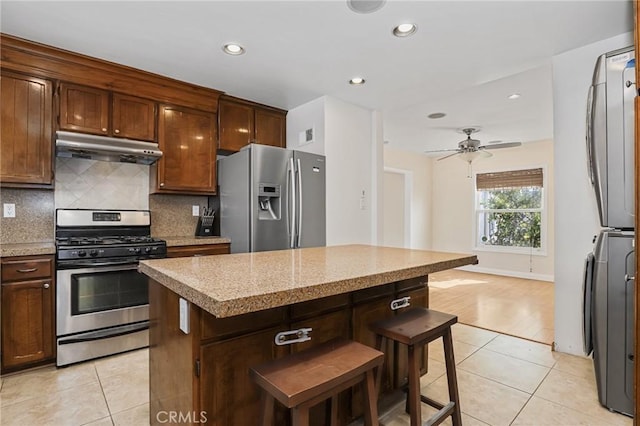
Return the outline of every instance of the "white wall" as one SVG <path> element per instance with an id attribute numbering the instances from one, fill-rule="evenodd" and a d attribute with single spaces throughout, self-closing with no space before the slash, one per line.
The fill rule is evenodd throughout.
<path id="1" fill-rule="evenodd" d="M 600 230 L 594 195 L 588 180 L 585 143 L 585 114 L 587 93 L 591 80 L 596 58 L 603 53 L 633 44 L 633 33 L 627 33 L 558 55 L 553 58 L 554 117 L 554 141 L 556 205 L 555 311 L 555 346 L 558 351 L 582 355 L 582 279 L 584 259 L 592 249 L 592 238 Z"/>
<path id="2" fill-rule="evenodd" d="M 410 248 L 421 249 L 430 249 L 432 244 L 431 239 L 432 207 L 431 203 L 432 191 L 432 162 L 429 157 L 411 152 L 399 150 L 388 146 L 384 146 L 384 166 L 391 168 L 410 171 L 413 179 L 412 186 L 410 221 L 411 234 L 410 239 Z"/>
<path id="3" fill-rule="evenodd" d="M 546 254 L 540 255 L 501 253 L 473 250 L 475 245 L 473 228 L 475 219 L 474 192 L 474 178 L 467 178 L 468 170 L 467 163 L 454 158 L 440 161 L 433 159 L 432 174 L 432 246 L 434 250 L 461 252 L 472 252 L 478 256 L 479 264 L 464 269 L 529 278 L 553 281 L 554 271 L 554 174 L 553 141 L 540 141 L 527 143 L 520 147 L 492 151 L 493 157 L 473 161 L 472 172 L 477 173 L 543 167 L 545 175 L 545 188 L 547 207 L 547 225 Z"/>
<path id="4" fill-rule="evenodd" d="M 326 155 L 327 172 L 326 181 L 327 245 L 352 244 L 371 244 L 376 242 L 377 234 L 378 198 L 373 196 L 379 180 L 377 146 L 381 144 L 377 113 L 345 102 L 335 98 L 325 96 L 298 107 L 289 111 L 287 117 L 287 148 Z M 311 126 L 315 128 L 314 143 L 298 146 L 298 133 Z"/>

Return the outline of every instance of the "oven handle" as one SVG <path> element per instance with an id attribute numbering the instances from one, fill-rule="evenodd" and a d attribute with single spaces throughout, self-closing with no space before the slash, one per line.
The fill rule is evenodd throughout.
<path id="1" fill-rule="evenodd" d="M 62 263 L 58 263 L 58 269 L 76 269 L 79 267 L 89 268 L 92 267 L 117 266 L 124 265 L 130 265 L 133 267 L 130 269 L 135 269 L 137 266 L 137 262 L 129 260 L 123 260 L 125 261 L 113 262 L 102 262 L 98 263 L 84 262 L 79 262 L 75 261 L 71 264 Z M 68 268 L 59 268 L 62 266 L 66 266 Z"/>
<path id="2" fill-rule="evenodd" d="M 130 334 L 149 329 L 149 322 L 145 320 L 145 322 L 124 327 L 119 327 L 114 333 L 114 330 L 102 330 L 90 333 L 86 333 L 82 334 L 82 337 L 63 339 L 59 340 L 60 345 L 86 342 L 127 335 Z"/>

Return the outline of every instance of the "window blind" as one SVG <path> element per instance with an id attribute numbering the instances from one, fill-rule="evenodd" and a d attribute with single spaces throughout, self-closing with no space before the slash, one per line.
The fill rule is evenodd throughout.
<path id="1" fill-rule="evenodd" d="M 499 172 L 476 174 L 476 190 L 483 190 L 528 187 L 543 187 L 543 168 L 537 168 L 535 169 L 530 169 Z"/>

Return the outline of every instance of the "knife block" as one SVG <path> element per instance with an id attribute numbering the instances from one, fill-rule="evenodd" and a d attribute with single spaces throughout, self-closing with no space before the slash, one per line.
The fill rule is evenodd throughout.
<path id="1" fill-rule="evenodd" d="M 195 234 L 195 236 L 207 237 L 206 236 L 214 236 L 213 227 L 214 216 L 199 216 Z"/>

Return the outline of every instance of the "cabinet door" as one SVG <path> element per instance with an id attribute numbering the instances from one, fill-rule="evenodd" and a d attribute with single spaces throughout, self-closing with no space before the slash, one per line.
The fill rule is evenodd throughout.
<path id="1" fill-rule="evenodd" d="M 250 106 L 225 100 L 220 100 L 218 108 L 219 128 L 219 149 L 234 152 L 238 151 L 244 146 L 250 143 L 254 136 L 254 109 Z"/>
<path id="2" fill-rule="evenodd" d="M 272 111 L 259 108 L 255 108 L 255 139 L 257 143 L 286 148 L 286 116 L 282 113 Z"/>
<path id="3" fill-rule="evenodd" d="M 214 142 L 216 134 L 216 123 L 214 115 L 209 113 L 185 108 L 163 105 L 160 110 L 158 142 L 163 154 L 162 158 L 157 162 L 157 187 L 157 192 L 206 194 L 215 195 L 216 179 L 216 147 Z"/>
<path id="4" fill-rule="evenodd" d="M 260 408 L 260 389 L 251 379 L 249 375 L 249 368 L 285 355 L 288 348 L 275 345 L 274 338 L 277 332 L 281 331 L 281 326 L 260 332 L 202 346 L 201 351 L 200 403 L 199 412 L 207 412 L 207 424 L 214 426 L 242 426 L 256 424 L 259 418 Z M 280 425 L 285 424 L 284 411 L 276 410 L 278 417 L 274 423 Z"/>
<path id="5" fill-rule="evenodd" d="M 11 283 L 4 283 L 1 290 L 2 304 L 2 371 L 22 365 L 48 359 L 53 357 L 53 322 L 54 284 L 52 280 L 36 280 Z"/>
<path id="6" fill-rule="evenodd" d="M 0 182 L 5 186 L 12 183 L 23 184 L 52 184 L 52 85 L 50 81 L 9 73 L 3 71 L 0 78 L 1 113 L 0 146 Z"/>
<path id="7" fill-rule="evenodd" d="M 389 304 L 393 297 L 387 297 L 362 303 L 353 307 L 353 340 L 374 348 L 376 347 L 376 335 L 369 328 L 369 324 L 374 322 L 392 317 L 393 313 Z M 393 344 L 389 340 L 383 349 L 385 356 L 384 364 L 382 368 L 381 385 L 380 393 L 387 393 L 392 389 L 393 379 L 393 371 L 394 359 Z M 360 388 L 356 388 L 353 393 L 353 397 L 352 410 L 353 416 L 359 416 L 363 414 L 362 405 L 362 392 Z"/>
<path id="8" fill-rule="evenodd" d="M 103 135 L 109 135 L 109 92 L 104 90 L 64 83 L 60 83 L 60 129 Z"/>
<path id="9" fill-rule="evenodd" d="M 112 124 L 113 130 L 113 136 L 154 142 L 155 138 L 156 112 L 156 104 L 148 100 L 126 95 L 113 93 L 113 120 Z"/>
<path id="10" fill-rule="evenodd" d="M 350 315 L 349 311 L 345 309 L 306 320 L 296 322 L 291 325 L 292 330 L 303 328 L 311 328 L 311 340 L 305 342 L 292 344 L 291 349 L 292 353 L 301 351 L 340 336 L 348 340 L 350 336 Z M 327 417 L 328 405 L 326 401 L 313 407 L 310 412 L 310 422 L 311 426 L 321 426 L 330 423 Z M 338 415 L 340 424 L 346 424 L 349 416 L 349 397 L 352 390 L 348 389 L 340 394 L 338 398 Z"/>

